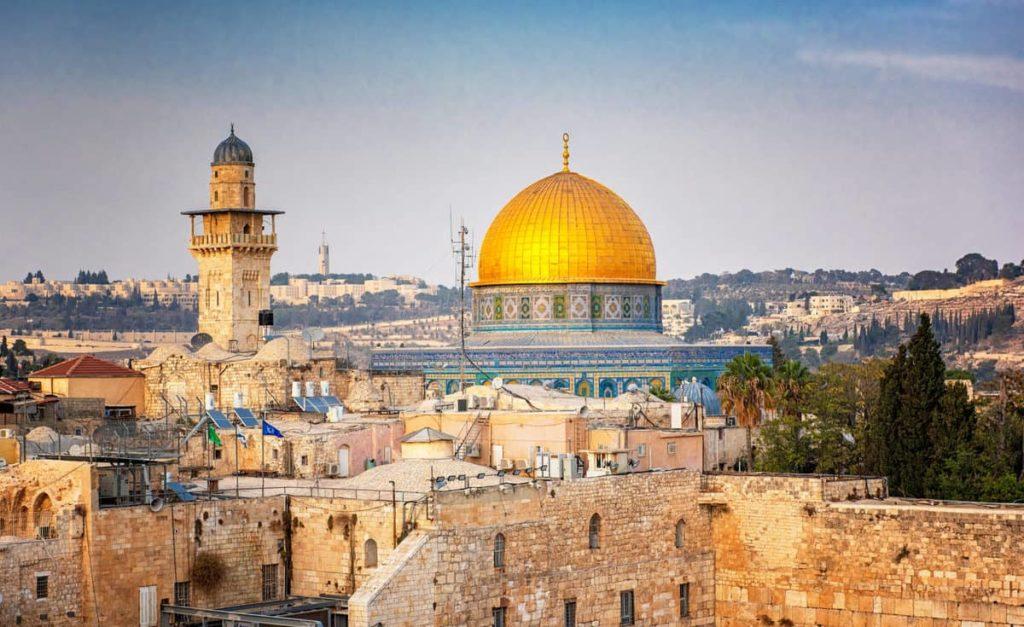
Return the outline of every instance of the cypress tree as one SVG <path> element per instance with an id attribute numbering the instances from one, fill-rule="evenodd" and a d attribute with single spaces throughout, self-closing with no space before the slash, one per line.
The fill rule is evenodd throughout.
<path id="1" fill-rule="evenodd" d="M 931 437 L 936 433 L 933 425 L 945 392 L 945 365 L 941 357 L 939 343 L 935 340 L 928 314 L 921 314 L 918 329 L 907 345 L 900 345 L 896 356 L 886 370 L 882 381 L 877 425 L 868 431 L 879 456 L 873 468 L 889 477 L 891 490 L 896 494 L 906 496 L 923 496 L 925 492 L 926 476 L 935 459 L 935 448 Z"/>

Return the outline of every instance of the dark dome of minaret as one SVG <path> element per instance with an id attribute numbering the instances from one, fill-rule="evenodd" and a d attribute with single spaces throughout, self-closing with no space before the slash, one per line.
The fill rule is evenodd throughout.
<path id="1" fill-rule="evenodd" d="M 222 141 L 215 150 L 213 158 L 213 165 L 228 164 L 253 164 L 253 156 L 251 148 L 243 141 L 235 135 L 232 123 L 229 137 Z"/>

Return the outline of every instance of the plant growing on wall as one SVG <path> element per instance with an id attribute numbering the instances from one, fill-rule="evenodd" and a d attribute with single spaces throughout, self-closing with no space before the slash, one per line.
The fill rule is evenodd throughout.
<path id="1" fill-rule="evenodd" d="M 192 566 L 191 581 L 197 588 L 205 590 L 213 590 L 217 588 L 225 577 L 226 572 L 226 568 L 221 557 L 215 554 L 208 552 L 204 552 L 197 555 Z"/>

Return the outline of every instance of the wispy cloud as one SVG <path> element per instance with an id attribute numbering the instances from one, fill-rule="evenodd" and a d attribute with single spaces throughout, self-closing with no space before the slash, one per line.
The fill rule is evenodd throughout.
<path id="1" fill-rule="evenodd" d="M 871 68 L 883 71 L 903 73 L 941 81 L 969 83 L 1007 89 L 1024 94 L 1024 60 L 1012 57 L 957 54 L 953 55 L 922 55 L 873 50 L 841 51 L 803 50 L 798 53 L 799 59 L 806 63 L 828 67 L 856 67 Z"/>

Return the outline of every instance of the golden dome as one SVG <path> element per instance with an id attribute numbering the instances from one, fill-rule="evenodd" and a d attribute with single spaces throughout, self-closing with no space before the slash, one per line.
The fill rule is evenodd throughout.
<path id="1" fill-rule="evenodd" d="M 644 224 L 628 204 L 610 189 L 593 180 L 568 170 L 566 164 L 566 169 L 536 182 L 521 191 L 499 212 L 486 233 L 479 254 L 478 280 L 472 286 L 567 283 L 612 283 L 657 284 L 655 254 L 650 236 Z"/>

